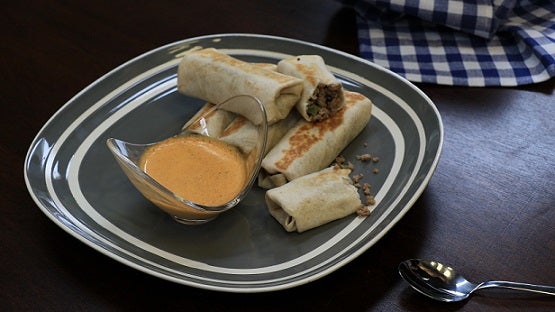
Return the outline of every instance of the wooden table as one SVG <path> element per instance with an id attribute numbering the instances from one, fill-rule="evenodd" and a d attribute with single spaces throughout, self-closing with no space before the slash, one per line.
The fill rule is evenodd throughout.
<path id="1" fill-rule="evenodd" d="M 555 113 L 554 80 L 534 85 L 515 88 L 468 88 L 417 84 L 435 103 L 442 115 L 445 132 L 444 149 L 437 170 L 425 192 L 400 222 L 374 246 L 350 263 L 329 275 L 307 285 L 276 292 L 251 294 L 220 293 L 176 284 L 139 272 L 101 254 L 64 232 L 44 215 L 30 197 L 23 180 L 23 161 L 30 143 L 43 124 L 72 96 L 101 76 L 129 59 L 162 45 L 186 38 L 215 33 L 256 33 L 283 36 L 324 45 L 354 54 L 358 54 L 354 12 L 334 1 L 203 1 L 13 1 L 3 4 L 0 95 L 2 106 L 0 140 L 1 169 L 0 234 L 0 311 L 40 310 L 131 310 L 164 308 L 192 311 L 218 310 L 273 311 L 297 310 L 312 311 L 427 311 L 434 310 L 503 311 L 508 310 L 555 311 L 555 298 L 494 291 L 484 292 L 463 303 L 448 304 L 431 301 L 414 292 L 397 274 L 397 265 L 404 259 L 417 257 L 439 259 L 453 266 L 475 281 L 490 279 L 512 280 L 555 285 Z"/>

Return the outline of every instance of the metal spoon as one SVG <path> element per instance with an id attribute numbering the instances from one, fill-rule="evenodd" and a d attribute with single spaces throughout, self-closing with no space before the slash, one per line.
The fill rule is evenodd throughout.
<path id="1" fill-rule="evenodd" d="M 410 285 L 414 289 L 424 295 L 436 300 L 447 302 L 451 302 L 460 301 L 468 298 L 470 294 L 479 289 L 490 288 L 505 288 L 549 295 L 555 295 L 555 287 L 551 286 L 538 285 L 504 281 L 488 281 L 477 284 L 470 282 L 450 267 L 435 261 L 422 260 L 418 259 L 411 259 L 400 263 L 399 268 L 399 273 Z"/>

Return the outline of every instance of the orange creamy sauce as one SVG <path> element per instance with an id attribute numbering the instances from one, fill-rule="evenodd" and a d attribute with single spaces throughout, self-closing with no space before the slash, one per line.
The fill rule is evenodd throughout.
<path id="1" fill-rule="evenodd" d="M 163 141 L 149 148 L 141 157 L 140 166 L 144 171 L 158 182 L 176 194 L 195 203 L 207 206 L 219 206 L 225 204 L 237 196 L 245 185 L 247 177 L 245 161 L 239 151 L 233 146 L 211 138 L 195 135 L 183 137 L 174 137 Z"/>

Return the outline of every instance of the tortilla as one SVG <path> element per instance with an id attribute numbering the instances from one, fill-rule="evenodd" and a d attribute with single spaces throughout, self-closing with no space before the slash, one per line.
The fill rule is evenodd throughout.
<path id="1" fill-rule="evenodd" d="M 344 217 L 353 213 L 362 206 L 358 192 L 349 176 L 351 170 L 330 167 L 320 171 L 301 177 L 279 187 L 267 191 L 265 197 L 267 207 L 271 215 L 289 232 L 302 232 Z"/>
<path id="2" fill-rule="evenodd" d="M 252 63 L 253 65 L 264 69 L 273 71 L 277 72 L 277 65 L 272 63 Z"/>
<path id="3" fill-rule="evenodd" d="M 241 116 L 238 116 L 231 121 L 218 137 L 221 140 L 233 145 L 238 145 L 243 147 L 243 152 L 248 153 L 252 147 L 256 144 L 257 132 L 258 131 L 256 126 L 245 118 Z M 292 112 L 284 119 L 279 121 L 268 127 L 266 147 L 263 155 L 266 155 L 281 139 L 288 130 L 292 128 L 301 117 L 298 113 Z"/>
<path id="4" fill-rule="evenodd" d="M 258 130 L 256 126 L 248 120 L 241 116 L 237 116 L 222 132 L 218 139 L 227 143 L 231 145 L 240 146 L 244 154 L 248 154 L 257 143 L 258 135 Z"/>
<path id="5" fill-rule="evenodd" d="M 266 188 L 276 187 L 294 179 L 323 169 L 329 166 L 346 146 L 364 129 L 370 118 L 372 109 L 372 102 L 362 94 L 345 91 L 345 107 L 330 118 L 317 122 L 309 122 L 303 119 L 299 120 L 295 126 L 289 130 L 275 147 L 271 149 L 262 161 L 261 177 L 259 177 L 259 186 Z"/>
<path id="6" fill-rule="evenodd" d="M 280 61 L 277 66 L 278 72 L 299 78 L 303 80 L 303 90 L 300 100 L 296 103 L 296 108 L 306 121 L 319 121 L 328 118 L 340 110 L 344 105 L 344 93 L 342 85 L 338 79 L 330 72 L 321 56 L 317 55 L 301 55 L 288 58 Z"/>
<path id="7" fill-rule="evenodd" d="M 268 123 L 272 124 L 286 117 L 299 99 L 303 88 L 302 80 L 267 69 L 265 65 L 257 65 L 239 60 L 217 50 L 213 48 L 201 49 L 185 53 L 178 67 L 178 76 L 177 83 L 178 89 L 182 94 L 202 99 L 212 103 L 220 103 L 233 96 L 244 94 L 258 98 L 266 109 Z M 249 118 L 249 111 L 238 106 L 229 109 L 236 113 Z"/>
<path id="8" fill-rule="evenodd" d="M 224 110 L 215 110 L 210 113 L 204 117 L 205 121 L 204 123 L 199 123 L 195 124 L 188 129 L 189 131 L 205 135 L 212 137 L 219 137 L 227 126 L 228 126 L 235 117 L 235 114 Z M 181 129 L 184 130 L 192 124 L 197 121 L 197 119 L 206 114 L 216 106 L 210 103 L 206 103 Z"/>

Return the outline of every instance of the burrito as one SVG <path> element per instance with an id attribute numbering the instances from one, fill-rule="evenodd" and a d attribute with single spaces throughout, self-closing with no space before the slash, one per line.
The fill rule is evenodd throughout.
<path id="1" fill-rule="evenodd" d="M 344 217 L 353 213 L 362 206 L 358 192 L 349 176 L 351 170 L 334 167 L 330 167 L 320 171 L 298 178 L 282 186 L 267 191 L 265 197 L 266 204 L 271 215 L 289 232 L 295 231 L 302 232 Z"/>
<path id="2" fill-rule="evenodd" d="M 178 74 L 177 83 L 178 89 L 182 94 L 199 98 L 212 103 L 220 103 L 233 96 L 244 94 L 251 95 L 259 99 L 266 109 L 268 123 L 272 124 L 286 117 L 299 99 L 303 88 L 303 83 L 301 79 L 283 74 L 267 69 L 262 65 L 256 65 L 236 59 L 213 48 L 192 51 L 185 53 L 178 67 Z M 242 111 L 240 107 L 236 107 L 233 112 L 248 117 L 248 111 Z"/>
<path id="3" fill-rule="evenodd" d="M 296 108 L 303 117 L 308 121 L 318 121 L 328 118 L 341 109 L 344 105 L 344 93 L 342 85 L 328 69 L 322 57 L 318 55 L 302 55 L 285 59 L 280 61 L 277 66 L 278 72 L 302 79 L 304 87 L 300 99 L 296 104 Z"/>
<path id="4" fill-rule="evenodd" d="M 242 116 L 237 116 L 222 132 L 218 139 L 227 143 L 231 145 L 240 146 L 244 154 L 248 154 L 257 144 L 258 132 L 258 128 L 252 123 L 248 120 Z"/>
<path id="5" fill-rule="evenodd" d="M 238 116 L 230 122 L 226 128 L 221 133 L 218 137 L 221 140 L 229 144 L 242 146 L 244 154 L 250 152 L 250 149 L 256 145 L 257 131 L 258 131 L 255 125 L 242 116 Z M 264 155 L 278 143 L 288 130 L 292 128 L 296 123 L 301 118 L 299 114 L 293 111 L 285 118 L 273 124 L 268 127 L 266 148 L 263 154 Z"/>
<path id="6" fill-rule="evenodd" d="M 362 131 L 370 119 L 372 107 L 372 102 L 362 94 L 345 91 L 345 107 L 329 118 L 318 122 L 308 122 L 301 118 L 295 126 L 288 131 L 275 147 L 271 149 L 262 161 L 261 177 L 259 177 L 259 186 L 265 188 L 276 187 L 301 176 L 321 170 L 329 166 L 346 146 Z"/>
<path id="7" fill-rule="evenodd" d="M 269 70 L 277 72 L 277 65 L 272 63 L 252 63 L 253 65 L 263 69 Z"/>
<path id="8" fill-rule="evenodd" d="M 235 117 L 235 114 L 227 111 L 221 110 L 215 110 L 206 115 L 204 123 L 198 123 L 190 127 L 189 130 L 192 132 L 210 136 L 211 137 L 219 137 L 227 126 L 230 124 Z M 197 119 L 206 114 L 216 106 L 210 103 L 206 103 L 181 129 L 184 130 L 192 124 L 197 121 Z"/>

